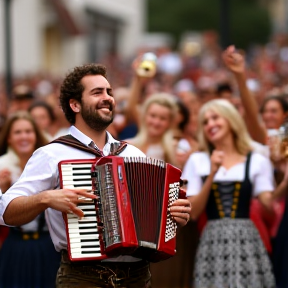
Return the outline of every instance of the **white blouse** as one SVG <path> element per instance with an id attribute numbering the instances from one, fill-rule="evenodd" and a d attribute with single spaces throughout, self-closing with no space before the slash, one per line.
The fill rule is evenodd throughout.
<path id="1" fill-rule="evenodd" d="M 252 184 L 253 190 L 252 192 L 254 197 L 258 196 L 262 192 L 274 190 L 274 182 L 273 167 L 269 159 L 258 153 L 253 152 L 251 156 L 249 171 L 249 179 Z M 202 188 L 203 182 L 201 177 L 210 175 L 210 156 L 204 152 L 195 152 L 190 156 L 185 165 L 181 178 L 188 180 L 187 189 L 187 196 L 193 196 L 198 194 Z M 227 181 L 243 181 L 245 177 L 245 173 L 246 161 L 237 164 L 226 170 L 223 166 L 220 166 L 214 178 L 214 181 L 222 182 Z"/>

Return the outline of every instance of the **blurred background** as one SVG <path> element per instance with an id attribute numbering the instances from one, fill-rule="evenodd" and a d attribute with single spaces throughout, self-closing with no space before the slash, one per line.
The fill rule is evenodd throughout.
<path id="1" fill-rule="evenodd" d="M 176 6 L 174 1 L 166 0 L 120 0 L 116 1 L 108 0 L 104 1 L 90 0 L 0 0 L 1 23 L 0 38 L 0 72 L 2 77 L 11 72 L 16 77 L 22 77 L 26 75 L 47 73 L 61 76 L 70 68 L 85 62 L 103 62 L 115 57 L 128 62 L 133 58 L 139 49 L 155 49 L 165 45 L 175 49 L 183 49 L 186 54 L 200 53 L 205 41 L 220 41 L 223 46 L 232 43 L 241 48 L 245 49 L 267 42 L 273 38 L 287 32 L 288 22 L 288 0 L 218 0 L 214 1 L 188 0 L 178 0 Z"/>
<path id="2" fill-rule="evenodd" d="M 210 1 L 192 0 L 178 0 L 177 5 L 172 0 L 120 0 L 116 1 L 82 0 L 0 0 L 1 25 L 0 34 L 0 99 L 2 104 L 0 110 L 0 126 L 7 113 L 7 99 L 13 99 L 13 87 L 23 83 L 34 91 L 36 98 L 47 96 L 58 89 L 59 82 L 68 70 L 77 65 L 90 62 L 101 62 L 108 67 L 110 83 L 115 87 L 127 86 L 131 78 L 131 64 L 137 55 L 148 51 L 153 52 L 160 58 L 164 55 L 159 63 L 159 73 L 173 70 L 178 79 L 187 78 L 194 82 L 198 80 L 199 76 L 216 69 L 219 64 L 219 51 L 234 43 L 238 49 L 245 49 L 247 61 L 256 62 L 255 54 L 266 53 L 268 58 L 279 56 L 282 62 L 288 61 L 287 35 L 288 23 L 288 0 L 218 0 Z M 252 82 L 251 87 L 256 89 L 257 83 Z M 269 65 L 269 58 L 262 66 Z M 209 85 L 204 79 L 202 85 Z"/>
<path id="3" fill-rule="evenodd" d="M 286 102 L 288 95 L 288 0 L 117 0 L 0 0 L 0 131 L 8 116 L 17 110 L 32 110 L 34 101 L 43 101 L 52 108 L 52 116 L 40 128 L 46 132 L 48 140 L 67 133 L 68 125 L 58 104 L 59 86 L 65 74 L 75 66 L 92 62 L 102 63 L 108 67 L 108 79 L 114 89 L 123 88 L 114 93 L 118 109 L 111 132 L 117 138 L 121 139 L 121 134 L 128 126 L 130 134 L 122 134 L 122 140 L 133 136 L 138 128 L 131 116 L 137 104 L 142 104 L 144 97 L 156 91 L 166 92 L 176 95 L 184 104 L 189 111 L 182 133 L 190 142 L 181 162 L 182 168 L 190 153 L 197 151 L 196 141 L 197 119 L 198 111 L 202 104 L 214 98 L 229 99 L 243 116 L 243 109 L 238 85 L 233 76 L 222 61 L 222 51 L 232 44 L 236 46 L 236 51 L 245 56 L 247 87 L 260 108 L 268 96 L 281 94 Z M 152 264 L 153 287 L 190 287 L 194 262 L 195 251 L 198 244 L 198 232 L 195 222 L 189 222 L 177 240 L 177 256 L 159 266 Z M 153 52 L 157 57 L 157 75 L 147 84 L 139 84 L 138 91 L 127 92 L 134 78 L 133 62 L 135 58 L 146 52 Z M 136 99 L 134 105 L 128 105 L 131 98 Z M 287 118 L 287 111 L 283 108 Z"/>

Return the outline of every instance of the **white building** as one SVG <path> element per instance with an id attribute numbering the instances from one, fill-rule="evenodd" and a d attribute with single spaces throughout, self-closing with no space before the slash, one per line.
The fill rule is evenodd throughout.
<path id="1" fill-rule="evenodd" d="M 0 75 L 5 71 L 5 40 L 4 15 L 5 1 L 11 1 L 11 37 L 12 49 L 11 53 L 12 63 L 12 70 L 15 75 L 21 75 L 25 73 L 34 73 L 40 71 L 47 71 L 56 74 L 61 74 L 78 64 L 101 60 L 108 53 L 117 53 L 123 57 L 131 55 L 136 49 L 146 27 L 146 0 L 140 0 L 46 0 L 1 0 L 0 5 L 0 18 L 2 22 L 0 26 Z"/>

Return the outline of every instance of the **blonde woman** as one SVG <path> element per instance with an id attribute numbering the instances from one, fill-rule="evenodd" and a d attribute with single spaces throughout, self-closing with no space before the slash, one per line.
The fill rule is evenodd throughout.
<path id="1" fill-rule="evenodd" d="M 174 121 L 177 111 L 176 101 L 172 95 L 165 93 L 157 93 L 148 97 L 143 104 L 139 124 L 139 131 L 135 137 L 127 140 L 126 141 L 140 149 L 149 157 L 160 159 L 175 165 L 175 153 L 176 145 L 174 142 L 174 132 L 173 128 Z"/>
<path id="2" fill-rule="evenodd" d="M 236 288 L 240 287 L 267 288 L 274 288 L 275 284 L 269 259 L 262 241 L 256 228 L 249 218 L 250 201 L 252 197 L 257 197 L 266 208 L 270 208 L 271 193 L 274 189 L 272 167 L 269 159 L 258 153 L 252 151 L 250 138 L 243 120 L 232 104 L 225 100 L 212 100 L 203 105 L 199 113 L 198 122 L 198 137 L 200 152 L 193 153 L 188 160 L 184 168 L 182 178 L 188 180 L 187 195 L 192 205 L 191 217 L 195 220 L 205 209 L 208 220 L 201 237 L 196 257 L 194 276 L 195 288 Z"/>

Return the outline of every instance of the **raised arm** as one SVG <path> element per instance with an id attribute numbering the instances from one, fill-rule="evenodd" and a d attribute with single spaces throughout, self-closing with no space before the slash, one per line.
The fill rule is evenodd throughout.
<path id="1" fill-rule="evenodd" d="M 135 74 L 132 79 L 131 85 L 130 87 L 130 91 L 129 95 L 126 110 L 127 108 L 126 118 L 127 116 L 128 121 L 135 121 L 139 127 L 140 118 L 139 120 L 139 118 L 138 103 L 141 96 L 141 93 L 143 88 L 143 84 L 140 77 Z"/>
<path id="2" fill-rule="evenodd" d="M 139 127 L 140 118 L 139 117 L 138 104 L 141 97 L 142 92 L 145 86 L 153 77 L 154 76 L 146 76 L 148 77 L 139 76 L 137 73 L 137 69 L 141 61 L 141 56 L 139 56 L 133 61 L 132 66 L 133 74 L 130 86 L 130 91 L 127 104 L 127 111 L 126 116 L 129 122 L 130 121 L 135 121 Z"/>
<path id="3" fill-rule="evenodd" d="M 222 58 L 224 63 L 228 69 L 232 72 L 234 76 L 238 86 L 243 106 L 245 110 L 245 119 L 249 133 L 254 140 L 262 144 L 266 144 L 266 131 L 264 126 L 259 119 L 258 105 L 255 99 L 251 94 L 248 88 L 246 83 L 245 66 L 245 58 L 238 52 L 236 50 L 234 46 L 229 46 L 222 54 Z"/>

